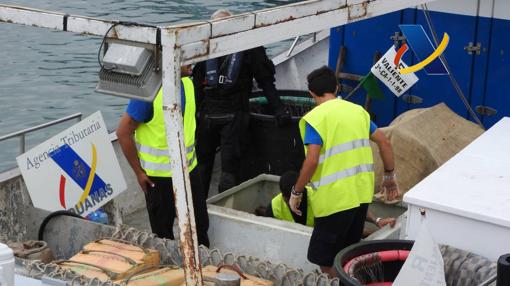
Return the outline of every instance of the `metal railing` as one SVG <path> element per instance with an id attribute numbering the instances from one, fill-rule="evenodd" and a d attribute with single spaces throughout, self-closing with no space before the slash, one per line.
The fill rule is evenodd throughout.
<path id="1" fill-rule="evenodd" d="M 296 45 L 300 38 L 300 36 L 297 36 L 294 40 L 289 49 L 286 55 L 286 57 L 290 57 Z"/>
<path id="2" fill-rule="evenodd" d="M 25 153 L 26 143 L 25 139 L 27 134 L 32 132 L 56 125 L 70 120 L 79 119 L 76 121 L 81 121 L 82 113 L 76 113 L 55 120 L 31 127 L 21 130 L 17 131 L 1 136 L 0 137 L 0 142 L 17 137 L 20 139 L 19 144 L 19 154 Z"/>
<path id="3" fill-rule="evenodd" d="M 286 55 L 287 58 L 289 58 L 292 54 L 295 48 L 298 43 L 298 42 L 302 36 L 296 36 L 294 40 L 287 52 Z M 316 43 L 317 41 L 317 32 L 315 32 L 311 34 L 310 38 L 313 39 L 313 43 Z"/>

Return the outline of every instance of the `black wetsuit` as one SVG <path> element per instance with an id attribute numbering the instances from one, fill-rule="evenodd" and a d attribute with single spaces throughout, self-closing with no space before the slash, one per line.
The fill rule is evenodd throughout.
<path id="1" fill-rule="evenodd" d="M 275 87 L 275 69 L 273 63 L 267 56 L 264 47 L 259 47 L 243 52 L 240 71 L 236 81 L 229 87 L 220 84 L 216 87 L 208 86 L 205 78 L 206 68 L 205 62 L 198 63 L 193 70 L 193 75 L 196 91 L 196 97 L 198 114 L 196 140 L 196 147 L 199 167 L 206 195 L 208 194 L 214 160 L 217 148 L 221 149 L 221 162 L 222 175 L 220 180 L 219 193 L 238 184 L 240 165 L 240 157 L 247 143 L 246 136 L 249 120 L 249 99 L 253 86 L 253 79 L 255 79 L 259 88 L 263 90 L 271 108 L 275 111 L 283 108 Z M 226 57 L 221 57 L 218 62 L 223 63 Z"/>

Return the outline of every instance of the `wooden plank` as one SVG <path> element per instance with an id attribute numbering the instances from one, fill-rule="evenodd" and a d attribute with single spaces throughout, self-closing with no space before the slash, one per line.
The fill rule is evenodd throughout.
<path id="1" fill-rule="evenodd" d="M 335 0 L 331 1 L 313 0 L 306 1 L 264 10 L 260 11 L 256 13 L 256 20 L 255 27 L 262 27 L 280 23 L 312 15 L 316 15 L 338 9 L 346 7 L 346 0 Z"/>
<path id="2" fill-rule="evenodd" d="M 222 19 L 215 20 L 210 22 L 212 26 L 211 28 L 212 34 L 211 32 L 211 37 L 216 37 L 223 36 L 240 32 L 252 29 L 255 27 L 255 14 L 251 13 L 245 13 Z"/>

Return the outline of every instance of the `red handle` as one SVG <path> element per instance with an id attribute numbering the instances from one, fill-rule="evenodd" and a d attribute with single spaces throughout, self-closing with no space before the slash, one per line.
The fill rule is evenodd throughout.
<path id="1" fill-rule="evenodd" d="M 248 279 L 242 272 L 239 268 L 233 265 L 232 265 L 223 264 L 219 266 L 216 271 L 218 273 L 220 273 L 220 270 L 223 268 L 225 268 L 236 272 L 240 277 L 244 279 Z"/>

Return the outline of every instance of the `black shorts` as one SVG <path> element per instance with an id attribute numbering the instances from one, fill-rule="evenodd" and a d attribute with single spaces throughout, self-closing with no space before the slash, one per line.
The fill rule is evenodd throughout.
<path id="1" fill-rule="evenodd" d="M 359 207 L 339 212 L 325 217 L 315 218 L 315 224 L 310 241 L 307 257 L 309 261 L 320 266 L 330 267 L 333 266 L 335 256 L 344 248 L 360 241 L 361 239 L 368 208 L 368 204 L 361 204 Z"/>

